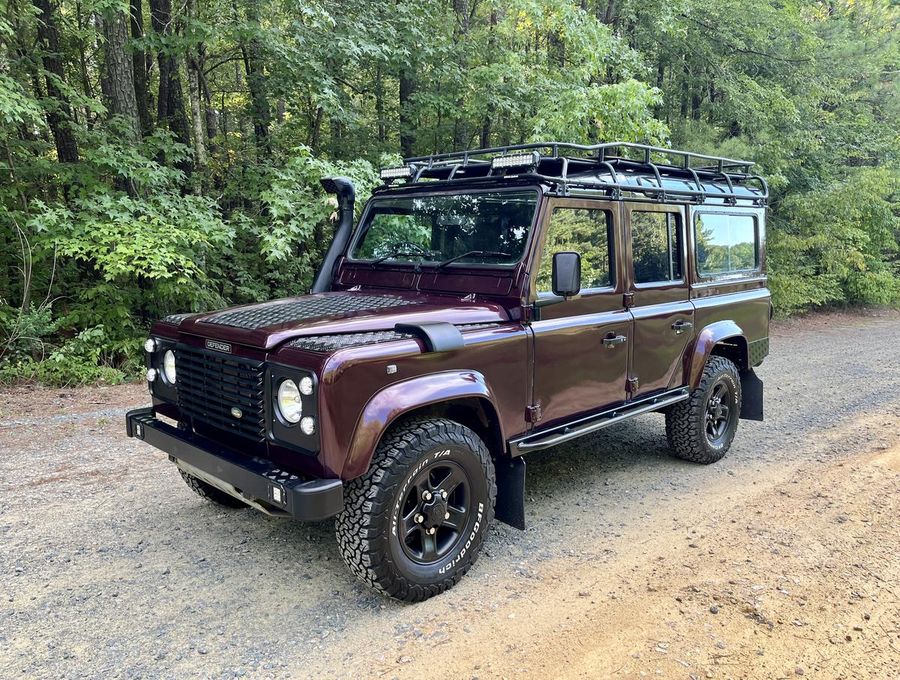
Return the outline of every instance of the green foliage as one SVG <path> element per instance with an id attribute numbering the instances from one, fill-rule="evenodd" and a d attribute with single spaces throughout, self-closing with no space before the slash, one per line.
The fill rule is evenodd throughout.
<path id="1" fill-rule="evenodd" d="M 900 173 L 883 168 L 861 168 L 851 172 L 848 177 L 818 189 L 785 199 L 782 211 L 784 223 L 775 223 L 779 228 L 772 231 L 769 247 L 773 291 L 777 296 L 782 312 L 787 313 L 829 303 L 892 305 L 900 304 L 900 211 L 897 206 L 897 196 L 900 189 Z"/>
<path id="2" fill-rule="evenodd" d="M 359 208 L 377 183 L 378 166 L 397 164 L 399 151 L 415 154 L 554 138 L 563 141 L 647 141 L 756 160 L 772 188 L 767 261 L 776 308 L 782 315 L 826 305 L 900 304 L 897 197 L 900 114 L 898 6 L 889 0 L 746 2 L 735 0 L 532 0 L 399 3 L 247 0 L 176 4 L 165 32 L 157 33 L 143 2 L 145 34 L 125 46 L 122 64 L 141 51 L 150 68 L 146 80 L 132 84 L 136 99 L 148 107 L 140 140 L 127 116 L 107 78 L 105 21 L 127 2 L 61 0 L 45 18 L 36 4 L 19 1 L 0 4 L 0 381 L 19 378 L 61 383 L 116 379 L 133 373 L 140 342 L 152 320 L 169 312 L 207 309 L 307 291 L 333 232 L 336 205 L 318 184 L 323 175 L 349 175 L 357 185 Z M 573 220 L 559 242 L 586 249 L 587 278 L 603 279 L 604 243 L 589 240 L 584 223 Z M 173 60 L 174 79 L 162 81 L 159 57 Z M 750 252 L 712 248 L 712 255 L 750 258 Z M 397 222 L 395 235 L 416 238 L 416 230 Z"/>

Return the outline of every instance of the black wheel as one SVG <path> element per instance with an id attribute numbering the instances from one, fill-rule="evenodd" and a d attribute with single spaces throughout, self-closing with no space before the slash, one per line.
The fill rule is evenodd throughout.
<path id="1" fill-rule="evenodd" d="M 666 413 L 666 430 L 669 446 L 675 455 L 689 461 L 706 464 L 718 461 L 726 454 L 736 433 L 741 405 L 741 390 L 739 373 L 733 362 L 721 356 L 712 356 L 706 364 L 699 386 L 691 393 L 690 398 L 671 407 Z"/>
<path id="2" fill-rule="evenodd" d="M 179 472 L 184 481 L 193 491 L 206 500 L 228 508 L 244 508 L 249 507 L 245 503 L 213 486 L 193 476 L 179 468 Z"/>
<path id="3" fill-rule="evenodd" d="M 392 429 L 381 442 L 366 475 L 351 482 L 345 487 L 345 507 L 336 520 L 336 533 L 341 554 L 351 571 L 372 587 L 397 599 L 414 602 L 437 595 L 458 582 L 474 563 L 493 517 L 496 492 L 494 467 L 485 443 L 470 429 L 449 419 L 411 420 Z"/>

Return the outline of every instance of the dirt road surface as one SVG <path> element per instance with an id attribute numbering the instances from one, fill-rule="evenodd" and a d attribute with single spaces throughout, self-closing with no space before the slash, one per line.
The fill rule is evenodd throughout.
<path id="1" fill-rule="evenodd" d="M 667 456 L 661 415 L 645 416 L 528 461 L 527 532 L 495 524 L 474 570 L 452 591 L 422 604 L 406 605 L 383 599 L 355 581 L 340 560 L 329 523 L 306 525 L 272 519 L 252 510 L 226 511 L 205 503 L 188 490 L 164 455 L 123 436 L 123 412 L 147 402 L 143 386 L 72 390 L 11 390 L 0 395 L 0 677 L 201 677 L 624 678 L 900 678 L 900 314 L 881 314 L 820 316 L 776 327 L 770 356 L 759 371 L 767 389 L 765 423 L 742 423 L 730 455 L 714 466 L 691 465 Z"/>

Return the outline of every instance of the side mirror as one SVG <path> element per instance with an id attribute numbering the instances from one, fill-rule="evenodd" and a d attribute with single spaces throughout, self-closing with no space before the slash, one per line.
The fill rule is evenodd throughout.
<path id="1" fill-rule="evenodd" d="M 553 255 L 552 264 L 552 290 L 555 295 L 567 298 L 577 295 L 581 289 L 581 259 L 579 254 L 575 252 L 558 252 Z"/>

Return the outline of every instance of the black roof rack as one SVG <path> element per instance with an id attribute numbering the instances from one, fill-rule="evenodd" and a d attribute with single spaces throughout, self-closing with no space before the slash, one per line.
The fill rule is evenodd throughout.
<path id="1" fill-rule="evenodd" d="M 642 194 L 652 200 L 665 201 L 673 198 L 698 202 L 718 198 L 729 204 L 743 200 L 764 206 L 768 197 L 768 185 L 762 177 L 750 172 L 754 162 L 629 142 L 612 142 L 589 145 L 560 142 L 540 142 L 451 152 L 407 158 L 404 162 L 403 174 L 388 172 L 382 175 L 388 183 L 393 179 L 406 179 L 408 183 L 416 183 L 426 179 L 446 182 L 508 176 L 528 177 L 554 184 L 564 195 L 573 189 L 602 190 L 614 198 L 620 198 L 623 192 Z"/>

